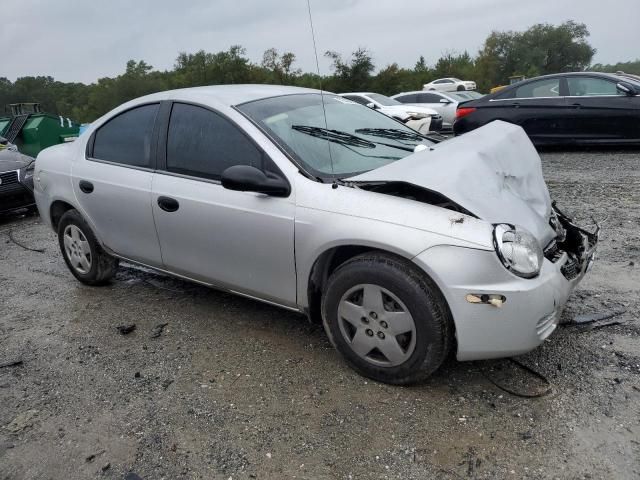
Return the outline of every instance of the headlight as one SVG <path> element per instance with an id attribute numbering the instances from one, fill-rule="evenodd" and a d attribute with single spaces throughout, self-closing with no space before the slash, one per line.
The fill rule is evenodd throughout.
<path id="1" fill-rule="evenodd" d="M 408 115 L 415 119 L 422 119 L 428 117 L 428 115 L 424 113 L 420 112 L 407 112 Z"/>
<path id="2" fill-rule="evenodd" d="M 494 229 L 494 244 L 498 255 L 504 266 L 515 274 L 525 278 L 532 278 L 538 275 L 540 271 L 544 257 L 543 252 L 536 239 L 532 234 L 522 227 L 505 224 L 497 224 Z"/>
<path id="3" fill-rule="evenodd" d="M 25 169 L 25 174 L 24 178 L 26 179 L 32 177 L 33 177 L 34 172 L 35 168 L 35 162 L 30 163 Z"/>

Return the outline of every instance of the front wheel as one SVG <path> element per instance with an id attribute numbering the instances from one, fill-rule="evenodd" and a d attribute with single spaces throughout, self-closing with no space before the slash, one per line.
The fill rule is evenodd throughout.
<path id="1" fill-rule="evenodd" d="M 114 276 L 119 263 L 118 259 L 104 252 L 88 224 L 77 210 L 71 210 L 66 212 L 60 220 L 58 227 L 58 234 L 59 244 L 66 264 L 73 275 L 82 283 L 93 286 L 106 284 Z"/>
<path id="2" fill-rule="evenodd" d="M 408 384 L 423 380 L 436 371 L 448 355 L 453 339 L 452 321 L 447 304 L 436 284 L 409 262 L 391 255 L 373 252 L 355 257 L 339 267 L 329 278 L 322 302 L 323 322 L 327 333 L 332 343 L 354 369 L 363 375 L 378 381 L 393 384 Z"/>
<path id="3" fill-rule="evenodd" d="M 465 91 L 466 89 L 463 85 L 459 85 L 457 88 L 457 91 Z"/>

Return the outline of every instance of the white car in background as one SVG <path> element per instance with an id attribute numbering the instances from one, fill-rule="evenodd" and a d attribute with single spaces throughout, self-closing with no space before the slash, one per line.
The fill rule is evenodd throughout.
<path id="1" fill-rule="evenodd" d="M 448 92 L 446 93 L 434 91 L 413 91 L 409 92 L 403 92 L 390 97 L 409 107 L 414 106 L 425 107 L 436 111 L 442 116 L 443 120 L 442 130 L 450 130 L 454 122 L 457 108 L 459 103 L 469 101 L 483 96 L 476 92 Z"/>
<path id="2" fill-rule="evenodd" d="M 476 83 L 473 81 L 465 81 L 455 78 L 451 77 L 447 78 L 438 79 L 424 85 L 423 84 L 423 90 L 428 91 L 455 92 L 455 91 L 476 90 Z"/>
<path id="3" fill-rule="evenodd" d="M 370 92 L 353 92 L 340 94 L 341 97 L 369 107 L 404 123 L 408 126 L 422 133 L 435 132 L 439 132 L 442 128 L 442 117 L 436 110 L 419 106 L 407 106 L 387 96 Z"/>

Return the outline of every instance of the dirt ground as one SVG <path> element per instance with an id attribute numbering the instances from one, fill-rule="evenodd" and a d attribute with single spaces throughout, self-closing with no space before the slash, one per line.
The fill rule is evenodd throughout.
<path id="1" fill-rule="evenodd" d="M 54 235 L 33 216 L 0 219 L 0 365 L 21 359 L 21 364 L 0 367 L 0 479 L 176 479 L 305 478 L 309 479 L 640 478 L 640 154 L 636 151 L 544 152 L 544 172 L 557 204 L 587 224 L 593 216 L 603 227 L 598 261 L 570 300 L 562 320 L 566 323 L 579 314 L 618 312 L 618 324 L 589 329 L 563 325 L 541 348 L 517 359 L 546 380 L 508 360 L 465 363 L 450 361 L 424 385 L 402 388 L 369 382 L 349 369 L 329 344 L 321 328 L 307 323 L 304 317 L 255 302 L 123 265 L 110 287 L 90 288 L 75 281 L 64 264 Z M 123 336 L 116 327 L 133 322 L 135 331 Z M 509 393 L 504 389 L 526 395 L 548 393 L 535 399 Z"/>

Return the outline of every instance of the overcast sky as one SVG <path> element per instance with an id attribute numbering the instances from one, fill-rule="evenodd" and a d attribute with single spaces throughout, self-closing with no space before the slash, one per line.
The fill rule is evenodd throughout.
<path id="1" fill-rule="evenodd" d="M 121 74 L 128 59 L 144 60 L 160 70 L 172 68 L 177 54 L 182 51 L 193 52 L 202 49 L 211 52 L 223 50 L 236 43 L 246 47 L 248 56 L 255 62 L 261 61 L 263 50 L 272 47 L 297 54 L 297 66 L 307 71 L 316 71 L 306 0 L 115 0 L 103 1 L 81 0 L 2 0 L 2 19 L 0 23 L 0 42 L 3 60 L 0 75 L 12 80 L 25 75 L 51 75 L 62 81 L 92 82 L 101 77 Z M 445 52 L 467 50 L 474 55 L 492 30 L 522 30 L 538 22 L 560 23 L 568 19 L 586 23 L 591 33 L 590 42 L 598 51 L 593 62 L 612 63 L 637 59 L 640 39 L 640 0 L 619 0 L 609 3 L 599 0 L 311 0 L 311 4 L 322 73 L 329 72 L 329 62 L 321 55 L 327 50 L 336 50 L 346 57 L 359 46 L 368 47 L 378 68 L 394 62 L 411 68 L 421 54 L 431 65 Z"/>

